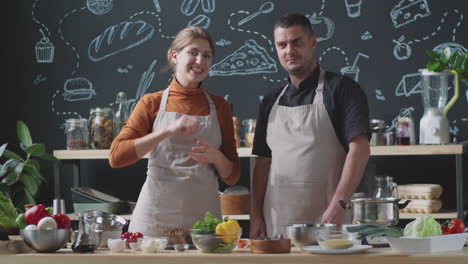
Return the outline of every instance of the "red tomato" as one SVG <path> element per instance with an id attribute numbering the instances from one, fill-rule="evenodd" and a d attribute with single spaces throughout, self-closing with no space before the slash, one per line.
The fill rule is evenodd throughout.
<path id="1" fill-rule="evenodd" d="M 57 224 L 57 228 L 60 229 L 68 229 L 71 227 L 71 223 L 70 219 L 67 215 L 63 214 L 57 214 L 52 216 L 56 222 Z"/>
<path id="2" fill-rule="evenodd" d="M 463 233 L 465 230 L 465 226 L 463 222 L 459 219 L 452 219 L 448 224 L 448 231 L 450 234 Z"/>
<path id="3" fill-rule="evenodd" d="M 132 232 L 125 232 L 125 233 L 121 235 L 121 239 L 126 239 L 130 238 L 133 234 Z"/>
<path id="4" fill-rule="evenodd" d="M 137 239 L 138 238 L 143 238 L 143 234 L 140 232 L 135 232 L 131 237 L 131 238 L 135 238 L 136 241 Z"/>

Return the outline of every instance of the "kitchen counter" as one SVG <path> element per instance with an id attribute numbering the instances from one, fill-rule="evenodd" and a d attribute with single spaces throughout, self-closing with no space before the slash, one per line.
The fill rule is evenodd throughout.
<path id="1" fill-rule="evenodd" d="M 92 254 L 78 254 L 72 253 L 71 249 L 62 249 L 55 253 L 31 253 L 12 255 L 1 255 L 0 259 L 0 263 L 6 263 L 25 264 L 29 263 L 40 264 L 60 264 L 64 263 L 69 264 L 95 263 L 104 264 L 140 264 L 149 263 L 153 264 L 162 263 L 166 264 L 185 263 L 202 263 L 206 264 L 215 263 L 240 263 L 244 264 L 253 263 L 266 263 L 270 264 L 279 263 L 334 263 L 358 264 L 369 263 L 377 263 L 381 264 L 390 263 L 406 264 L 415 263 L 422 263 L 426 264 L 437 263 L 458 263 L 456 264 L 468 263 L 468 247 L 465 247 L 463 250 L 432 254 L 405 254 L 395 253 L 389 248 L 374 248 L 369 250 L 364 253 L 339 255 L 321 255 L 309 253 L 295 249 L 289 254 L 254 254 L 246 249 L 237 250 L 229 254 L 210 254 L 202 253 L 197 250 L 190 250 L 184 253 L 177 253 L 173 251 L 167 251 L 160 253 L 151 253 L 133 252 L 127 249 L 124 253 L 112 253 L 106 249 L 99 250 Z"/>

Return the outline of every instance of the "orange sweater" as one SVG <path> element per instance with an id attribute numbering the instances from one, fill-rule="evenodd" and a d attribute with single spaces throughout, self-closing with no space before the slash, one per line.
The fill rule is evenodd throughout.
<path id="1" fill-rule="evenodd" d="M 163 91 L 144 95 L 135 107 L 127 123 L 122 129 L 120 133 L 112 142 L 109 159 L 110 166 L 114 168 L 123 167 L 135 163 L 139 159 L 136 153 L 135 144 L 135 140 L 152 132 L 153 123 L 158 113 Z M 216 107 L 218 120 L 220 127 L 222 139 L 220 150 L 234 165 L 231 175 L 222 181 L 232 186 L 238 181 L 240 174 L 240 161 L 237 152 L 234 135 L 232 116 L 230 106 L 221 96 L 210 95 Z M 193 91 L 182 87 L 174 77 L 170 85 L 171 87 L 166 108 L 166 112 L 178 112 L 184 114 L 198 116 L 204 116 L 209 115 L 210 111 L 207 99 L 201 86 Z"/>

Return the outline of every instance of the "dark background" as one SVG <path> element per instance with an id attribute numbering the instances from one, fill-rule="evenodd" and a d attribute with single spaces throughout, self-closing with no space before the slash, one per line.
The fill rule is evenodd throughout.
<path id="1" fill-rule="evenodd" d="M 269 41 L 273 41 L 272 28 L 275 20 L 282 14 L 296 12 L 311 15 L 316 14 L 318 23 L 315 28 L 319 37 L 324 37 L 327 30 L 326 23 L 332 21 L 334 30 L 328 39 L 319 42 L 316 55 L 323 67 L 339 73 L 342 67 L 351 65 L 358 54 L 363 53 L 370 58 L 360 57 L 357 65 L 360 70 L 358 81 L 368 97 L 371 118 L 385 119 L 391 126 L 401 108 L 414 108 L 412 115 L 418 132 L 423 109 L 420 94 L 402 95 L 397 89 L 405 74 L 415 73 L 429 61 L 425 51 L 444 43 L 455 43 L 462 46 L 468 46 L 467 21 L 468 2 L 459 0 L 419 0 L 429 6 L 430 14 L 397 28 L 393 24 L 389 12 L 402 1 L 382 1 L 362 0 L 359 17 L 349 17 L 344 1 L 272 0 L 274 7 L 270 13 L 261 14 L 241 26 L 236 23 L 257 10 L 267 1 L 246 0 L 228 1 L 215 0 L 215 11 L 211 13 L 203 11 L 202 0 L 194 13 L 188 16 L 181 12 L 182 0 L 114 0 L 110 11 L 101 15 L 94 15 L 87 6 L 85 0 L 41 0 L 23 1 L 8 0 L 8 8 L 3 9 L 7 33 L 2 35 L 2 53 L 4 68 L 2 89 L 0 143 L 9 142 L 10 149 L 17 150 L 16 120 L 24 120 L 31 130 L 33 141 L 45 143 L 49 152 L 65 148 L 64 119 L 81 116 L 88 119 L 90 107 L 112 107 L 118 92 L 124 91 L 130 99 L 140 99 L 136 96 L 140 79 L 155 59 L 154 78 L 144 93 L 151 93 L 167 88 L 172 72 L 164 72 L 166 53 L 173 35 L 198 15 L 206 15 L 211 22 L 208 28 L 217 43 L 223 38 L 231 44 L 217 47 L 214 63 L 218 62 L 242 46 L 247 39 L 254 39 L 275 61 L 278 72 L 225 76 L 211 76 L 203 84 L 209 92 L 226 97 L 233 106 L 233 114 L 241 119 L 256 118 L 260 98 L 270 90 L 284 83 L 285 74 Z M 367 175 L 385 174 L 394 176 L 397 183 L 416 182 L 443 184 L 445 191 L 443 198 L 448 207 L 454 208 L 454 162 L 450 157 L 435 156 L 431 157 L 372 157 Z M 81 171 L 89 186 L 126 200 L 136 200 L 146 172 L 146 159 L 123 169 L 111 169 L 106 160 L 82 162 Z M 124 21 L 142 20 L 154 27 L 154 35 L 146 42 L 97 62 L 88 59 L 88 45 L 108 28 Z M 461 96 L 448 114 L 452 141 L 455 137 L 460 142 L 468 139 L 466 86 L 461 84 Z M 96 94 L 88 100 L 65 101 L 63 95 L 65 81 L 74 78 L 85 78 L 91 83 Z M 35 47 L 42 37 L 40 28 L 55 46 L 53 63 L 39 63 L 35 56 Z M 53 180 L 51 172 L 47 176 L 49 181 L 42 191 L 41 200 L 51 204 Z M 243 159 L 241 185 L 249 186 L 248 159 Z M 403 35 L 405 39 L 402 48 L 398 50 L 395 43 Z M 161 12 L 156 11 L 154 2 L 160 2 Z M 367 40 L 362 38 L 366 31 L 373 37 Z M 70 174 L 64 173 L 64 182 L 69 181 Z M 45 80 L 37 82 L 38 76 Z"/>

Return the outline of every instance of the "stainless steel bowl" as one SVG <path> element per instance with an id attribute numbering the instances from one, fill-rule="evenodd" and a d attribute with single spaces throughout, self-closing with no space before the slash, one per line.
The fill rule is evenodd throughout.
<path id="1" fill-rule="evenodd" d="M 47 252 L 55 252 L 60 249 L 63 248 L 70 239 L 71 229 L 56 229 L 54 230 L 21 230 L 20 232 L 23 239 L 28 246 L 38 252 L 44 253 Z"/>
<path id="2" fill-rule="evenodd" d="M 95 230 L 109 231 L 122 230 L 122 229 L 126 224 L 127 226 L 127 220 L 120 216 L 100 211 L 93 210 L 91 211 L 87 211 L 79 213 L 79 215 L 84 217 L 89 220 L 97 224 L 95 228 Z"/>
<path id="3" fill-rule="evenodd" d="M 309 245 L 316 245 L 317 243 L 315 232 L 318 229 L 331 229 L 337 226 L 334 224 L 294 224 L 286 226 L 286 233 L 288 238 L 290 238 L 292 243 L 297 247 L 301 247 Z"/>

